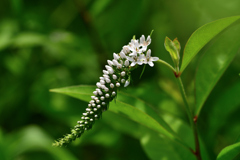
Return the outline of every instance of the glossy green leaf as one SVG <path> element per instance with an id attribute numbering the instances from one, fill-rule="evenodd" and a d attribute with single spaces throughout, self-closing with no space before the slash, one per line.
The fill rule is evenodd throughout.
<path id="1" fill-rule="evenodd" d="M 240 44 L 240 36 L 235 33 L 240 33 L 240 24 L 236 24 L 224 32 L 224 33 L 217 37 L 216 41 L 214 42 L 212 46 L 210 46 L 201 60 L 199 64 L 198 69 L 196 75 L 196 83 L 195 81 L 196 87 L 196 108 L 195 112 L 198 116 L 204 103 L 212 90 L 234 57 L 238 52 Z"/>
<path id="2" fill-rule="evenodd" d="M 240 142 L 239 142 L 237 143 L 236 143 L 232 145 L 226 147 L 222 150 L 221 151 L 217 157 L 217 160 L 229 160 L 234 159 L 239 153 L 240 155 Z"/>
<path id="3" fill-rule="evenodd" d="M 111 102 L 110 105 L 109 110 L 115 113 L 117 113 L 126 117 L 159 133 L 163 134 L 171 139 L 175 139 L 174 133 L 164 120 L 159 117 L 156 111 L 143 101 L 133 96 L 125 94 L 120 92 L 117 97 L 116 102 Z M 95 87 L 93 86 L 72 86 L 74 87 L 70 87 L 55 89 L 50 90 L 53 92 L 65 94 L 79 99 L 85 101 L 90 101 L 92 93 L 95 89 Z"/>
<path id="4" fill-rule="evenodd" d="M 180 70 L 180 72 L 183 72 L 184 70 L 197 53 L 212 39 L 218 34 L 226 28 L 232 24 L 239 19 L 240 19 L 240 16 L 234 16 L 232 17 L 225 18 L 218 20 L 214 21 L 204 25 L 195 31 L 188 40 L 184 50 L 182 62 Z"/>

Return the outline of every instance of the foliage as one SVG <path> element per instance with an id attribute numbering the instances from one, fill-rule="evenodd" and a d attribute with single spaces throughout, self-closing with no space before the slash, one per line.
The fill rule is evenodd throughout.
<path id="1" fill-rule="evenodd" d="M 0 108 L 0 159 L 120 159 L 195 159 L 186 147 L 182 147 L 181 142 L 194 149 L 193 135 L 189 125 L 181 95 L 178 89 L 174 74 L 166 66 L 156 64 L 154 68 L 147 67 L 140 81 L 141 67 L 132 73 L 133 83 L 128 89 L 120 92 L 115 102 L 111 102 L 109 110 L 103 114 L 103 118 L 96 123 L 92 130 L 68 147 L 56 148 L 51 147 L 51 143 L 57 138 L 69 132 L 69 128 L 73 126 L 79 119 L 86 106 L 95 85 L 107 60 L 112 58 L 112 53 L 119 50 L 134 34 L 138 37 L 142 34 L 146 35 L 153 29 L 151 49 L 153 54 L 171 64 L 171 58 L 164 48 L 164 37 L 169 36 L 171 40 L 177 37 L 183 49 L 181 54 L 182 64 L 180 70 L 188 99 L 191 108 L 198 117 L 198 126 L 202 159 L 223 159 L 227 157 L 239 159 L 239 108 L 240 102 L 238 96 L 240 89 L 239 85 L 240 59 L 238 52 L 240 44 L 239 37 L 239 8 L 240 2 L 231 0 L 209 1 L 142 1 L 81 0 L 69 1 L 33 1 L 12 0 L 0 2 L 0 86 L 1 91 Z M 170 134 L 175 140 L 163 136 L 169 133 L 164 131 L 169 125 L 176 135 Z M 51 91 L 64 93 L 75 98 L 49 92 L 49 88 L 58 88 Z M 91 86 L 80 85 L 66 88 L 65 86 L 87 84 Z"/>

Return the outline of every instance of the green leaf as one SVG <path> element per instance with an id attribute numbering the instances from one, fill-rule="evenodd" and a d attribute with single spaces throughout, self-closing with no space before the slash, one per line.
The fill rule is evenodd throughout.
<path id="1" fill-rule="evenodd" d="M 196 74 L 196 108 L 195 112 L 198 116 L 204 103 L 212 90 L 234 57 L 237 53 L 239 49 L 240 43 L 240 36 L 235 33 L 240 33 L 240 24 L 237 24 L 227 30 L 217 38 L 213 45 L 209 47 L 199 64 L 197 73 Z"/>
<path id="2" fill-rule="evenodd" d="M 154 109 L 143 101 L 133 96 L 120 92 L 117 97 L 116 102 L 111 102 L 110 105 L 109 110 L 115 113 L 117 113 L 126 117 L 156 132 L 164 135 L 172 139 L 178 140 L 175 136 L 175 134 L 165 121 L 160 117 Z M 81 86 L 76 86 L 61 88 L 49 90 L 53 92 L 65 94 L 79 99 L 85 101 L 90 101 L 92 93 L 95 89 L 96 87 L 91 86 L 87 86 L 79 85 Z"/>
<path id="3" fill-rule="evenodd" d="M 174 41 L 173 41 L 167 37 L 166 36 L 164 45 L 166 49 L 170 54 L 173 60 L 175 61 L 179 59 L 179 55 L 178 50 L 180 49 L 179 45 L 180 47 L 179 42 L 178 44 L 176 40 Z M 176 45 L 177 43 L 177 47 Z"/>
<path id="4" fill-rule="evenodd" d="M 204 25 L 195 31 L 188 40 L 184 50 L 182 62 L 180 70 L 180 72 L 183 72 L 184 70 L 197 53 L 212 39 L 218 34 L 233 23 L 239 19 L 240 19 L 240 16 L 234 16 L 232 17 L 224 18 Z"/>
<path id="5" fill-rule="evenodd" d="M 236 143 L 232 145 L 226 147 L 222 150 L 221 151 L 217 157 L 217 160 L 229 160 L 235 158 L 240 152 L 240 142 Z"/>
<path id="6" fill-rule="evenodd" d="M 176 37 L 173 41 L 174 44 L 178 51 L 178 58 L 179 56 L 179 55 L 181 47 L 179 42 L 177 38 Z"/>

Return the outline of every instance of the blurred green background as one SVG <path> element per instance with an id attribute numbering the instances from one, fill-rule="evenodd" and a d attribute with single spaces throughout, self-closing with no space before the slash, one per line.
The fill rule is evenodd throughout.
<path id="1" fill-rule="evenodd" d="M 73 159 L 94 160 L 148 159 L 138 139 L 119 128 L 115 126 L 113 117 L 119 118 L 115 123 L 125 123 L 116 115 L 104 113 L 103 119 L 97 122 L 93 129 L 85 134 L 78 140 L 67 147 L 59 148 L 54 148 L 50 145 L 54 140 L 69 132 L 84 111 L 87 103 L 60 94 L 50 93 L 48 89 L 82 84 L 93 85 L 98 81 L 107 60 L 112 58 L 112 52 L 120 52 L 122 46 L 127 44 L 134 34 L 138 39 L 143 33 L 146 37 L 153 30 L 151 49 L 152 54 L 172 64 L 171 59 L 164 47 L 164 38 L 167 36 L 173 39 L 177 37 L 183 48 L 191 34 L 199 27 L 209 22 L 229 16 L 240 15 L 240 0 L 204 0 L 200 1 L 192 0 L 134 0 L 130 1 L 126 0 L 116 1 L 109 0 L 0 0 L 0 112 L 0 160 L 14 159 L 19 160 L 44 159 L 48 160 L 57 159 L 71 160 Z M 240 55 L 238 54 L 221 79 L 207 101 L 201 113 L 199 120 L 199 126 L 202 139 L 208 151 L 209 157 L 214 159 L 220 150 L 224 147 L 235 142 L 240 133 L 239 103 L 236 97 L 239 96 L 240 86 L 239 80 L 240 64 Z M 142 67 L 133 72 L 133 83 L 125 92 L 132 94 L 148 102 L 153 106 L 160 110 L 162 115 L 172 115 L 187 121 L 186 115 L 183 111 L 183 104 L 172 72 L 164 66 L 158 65 L 153 68 L 147 67 L 140 81 L 139 77 Z M 187 68 L 182 76 L 191 102 L 194 103 L 193 82 L 197 64 L 202 55 L 201 52 Z"/>

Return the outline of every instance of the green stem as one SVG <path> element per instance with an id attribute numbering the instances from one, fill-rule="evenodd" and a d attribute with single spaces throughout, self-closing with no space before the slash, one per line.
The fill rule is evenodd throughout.
<path id="1" fill-rule="evenodd" d="M 187 114 L 189 119 L 190 125 L 193 130 L 195 145 L 195 151 L 192 151 L 195 156 L 196 156 L 197 160 L 202 160 L 200 150 L 200 146 L 198 137 L 197 126 L 197 117 L 193 117 L 193 112 L 192 112 L 190 107 L 187 101 L 187 99 L 184 87 L 182 82 L 181 77 L 177 77 L 178 83 L 181 93 L 186 109 Z"/>
<path id="2" fill-rule="evenodd" d="M 202 160 L 200 150 L 200 146 L 198 137 L 197 126 L 197 117 L 195 117 L 194 118 L 193 113 L 187 101 L 187 99 L 184 87 L 180 76 L 181 74 L 178 67 L 177 66 L 175 70 L 169 63 L 168 63 L 160 59 L 156 62 L 158 62 L 165 65 L 169 68 L 174 72 L 175 76 L 177 79 L 178 83 L 181 93 L 185 106 L 187 114 L 190 124 L 190 125 L 193 130 L 194 139 L 195 143 L 195 151 L 190 148 L 190 151 L 196 156 L 197 160 Z M 186 145 L 177 139 L 176 139 L 179 143 L 183 144 L 184 147 L 189 148 Z"/>
<path id="3" fill-rule="evenodd" d="M 166 65 L 169 69 L 170 68 L 175 74 L 176 71 L 170 64 L 160 59 L 156 62 Z"/>
<path id="4" fill-rule="evenodd" d="M 178 84 L 180 88 L 181 93 L 186 109 L 186 110 L 190 124 L 190 125 L 193 129 L 194 124 L 193 121 L 193 114 L 189 105 L 188 104 L 186 95 L 184 87 L 182 82 L 181 77 L 178 77 L 177 80 L 178 80 Z"/>

